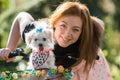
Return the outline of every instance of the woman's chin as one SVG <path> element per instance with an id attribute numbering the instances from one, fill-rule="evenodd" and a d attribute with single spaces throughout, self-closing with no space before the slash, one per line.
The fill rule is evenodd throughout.
<path id="1" fill-rule="evenodd" d="M 69 46 L 69 44 L 59 43 L 59 46 L 64 47 L 64 48 Z"/>

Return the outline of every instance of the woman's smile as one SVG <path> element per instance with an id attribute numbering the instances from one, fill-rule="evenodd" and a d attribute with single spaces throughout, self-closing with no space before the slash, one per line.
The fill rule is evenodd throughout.
<path id="1" fill-rule="evenodd" d="M 72 40 L 70 38 L 66 38 L 61 36 L 62 41 L 65 43 L 68 43 Z"/>

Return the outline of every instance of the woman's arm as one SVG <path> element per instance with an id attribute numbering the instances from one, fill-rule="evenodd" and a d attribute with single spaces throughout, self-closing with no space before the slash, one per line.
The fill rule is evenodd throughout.
<path id="1" fill-rule="evenodd" d="M 19 40 L 21 36 L 23 31 L 27 24 L 32 23 L 30 22 L 34 21 L 33 17 L 29 14 L 25 12 L 20 12 L 22 13 L 19 13 L 13 22 L 10 32 L 9 38 L 8 39 L 7 46 L 5 47 L 10 48 L 11 51 L 13 51 L 17 46 Z"/>
<path id="2" fill-rule="evenodd" d="M 15 49 L 17 46 L 22 33 L 27 24 L 32 23 L 30 22 L 34 21 L 33 17 L 29 14 L 25 12 L 20 12 L 16 17 L 13 22 L 11 28 L 10 33 L 6 47 L 7 48 L 0 49 L 0 60 L 6 60 L 8 62 L 12 61 L 14 58 L 8 58 L 9 53 L 14 50 L 15 50 Z"/>

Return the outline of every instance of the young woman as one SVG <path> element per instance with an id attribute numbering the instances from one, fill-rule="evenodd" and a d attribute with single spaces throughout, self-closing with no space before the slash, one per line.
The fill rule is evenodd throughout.
<path id="1" fill-rule="evenodd" d="M 103 25 L 104 27 L 104 23 L 100 20 L 97 18 L 91 16 L 88 9 L 85 5 L 78 2 L 64 2 L 58 6 L 54 12 L 50 17 L 48 20 L 51 26 L 52 24 L 54 31 L 54 37 L 56 42 L 54 51 L 56 58 L 56 64 L 57 66 L 62 65 L 66 68 L 71 67 L 74 74 L 72 80 L 112 80 L 107 62 L 106 61 L 105 57 L 104 57 L 100 48 L 100 42 L 102 34 L 104 30 Z M 9 53 L 15 49 L 20 38 L 22 36 L 23 40 L 25 38 L 24 33 L 24 29 L 26 29 L 25 25 L 27 25 L 33 21 L 34 21 L 30 14 L 23 12 L 21 12 L 15 19 L 12 25 L 12 27 L 8 41 L 6 48 L 0 50 L 1 59 L 4 60 L 6 60 L 8 62 L 13 60 L 13 58 L 8 58 Z"/>

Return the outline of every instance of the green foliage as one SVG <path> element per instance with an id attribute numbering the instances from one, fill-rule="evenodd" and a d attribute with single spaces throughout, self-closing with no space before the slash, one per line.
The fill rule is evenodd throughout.
<path id="1" fill-rule="evenodd" d="M 117 31 L 119 30 L 116 30 L 115 24 L 113 20 L 113 15 L 109 15 L 105 17 L 104 16 L 104 20 L 106 24 L 105 29 L 105 34 L 102 46 L 104 54 L 105 54 L 106 58 L 109 63 L 110 68 L 113 79 L 114 80 L 118 80 L 120 73 L 120 34 L 119 36 L 120 32 Z"/>
<path id="2" fill-rule="evenodd" d="M 115 26 L 116 24 L 115 28 L 116 26 L 116 30 L 117 28 L 120 32 L 120 18 L 119 20 L 120 14 L 120 10 L 119 6 L 120 4 L 120 0 L 113 0 L 113 1 L 115 4 L 116 8 L 116 12 L 114 16 Z"/>
<path id="3" fill-rule="evenodd" d="M 6 9 L 9 7 L 9 0 L 0 0 L 0 13 L 1 13 Z"/>
<path id="4" fill-rule="evenodd" d="M 120 36 L 118 32 L 117 34 L 114 30 L 113 32 L 113 29 L 111 29 L 110 25 L 106 32 L 106 35 L 104 41 L 105 39 L 104 44 L 105 42 L 104 46 L 104 50 L 103 51 L 106 57 L 108 62 L 109 62 L 110 69 L 113 79 L 114 80 L 118 80 L 120 73 L 120 49 L 119 51 L 120 47 L 120 43 L 119 39 L 120 41 Z"/>

